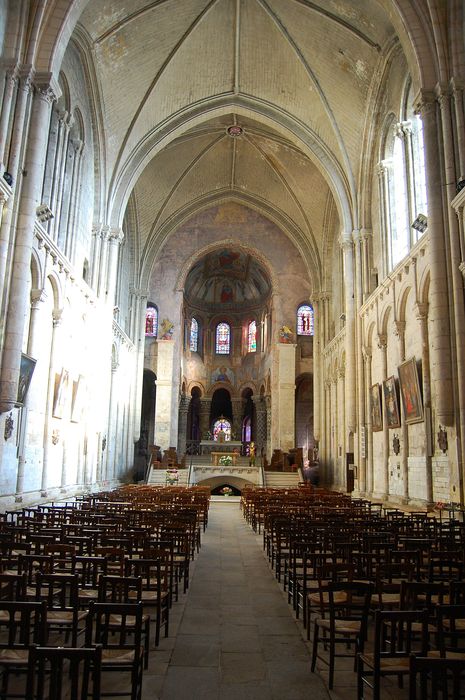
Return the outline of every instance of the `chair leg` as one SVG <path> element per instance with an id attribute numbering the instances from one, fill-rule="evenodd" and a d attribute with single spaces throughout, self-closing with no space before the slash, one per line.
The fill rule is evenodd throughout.
<path id="1" fill-rule="evenodd" d="M 332 689 L 334 684 L 334 676 L 335 654 L 335 645 L 334 640 L 330 638 L 329 647 L 329 689 Z"/>
<path id="2" fill-rule="evenodd" d="M 315 670 L 317 654 L 318 641 L 319 633 L 319 629 L 317 621 L 315 621 L 314 626 L 313 649 L 312 653 L 311 670 L 313 673 Z"/>

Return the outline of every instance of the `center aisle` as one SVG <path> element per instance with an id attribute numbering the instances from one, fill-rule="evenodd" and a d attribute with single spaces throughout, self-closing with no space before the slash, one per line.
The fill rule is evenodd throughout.
<path id="1" fill-rule="evenodd" d="M 261 547 L 261 540 L 243 520 L 238 503 L 219 503 L 211 502 L 208 527 L 202 538 L 202 547 L 195 563 L 189 591 L 182 609 L 181 601 L 173 606 L 173 623 L 169 638 L 162 641 L 159 649 L 152 651 L 149 668 L 144 674 L 143 700 L 275 700 L 327 700 L 329 696 L 320 677 L 310 672 L 310 655 L 280 588 L 268 566 Z"/>

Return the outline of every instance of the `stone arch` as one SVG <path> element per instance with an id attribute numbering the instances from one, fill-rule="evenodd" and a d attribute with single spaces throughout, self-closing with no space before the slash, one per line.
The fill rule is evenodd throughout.
<path id="1" fill-rule="evenodd" d="M 382 311 L 382 316 L 381 314 L 379 332 L 382 335 L 387 335 L 388 331 L 388 325 L 392 312 L 392 306 L 389 302 Z"/>
<path id="2" fill-rule="evenodd" d="M 198 389 L 200 392 L 200 397 L 202 397 L 206 395 L 206 391 L 204 385 L 200 382 L 196 380 L 193 380 L 187 384 L 187 394 L 191 396 L 194 389 Z"/>
<path id="3" fill-rule="evenodd" d="M 31 273 L 32 289 L 42 289 L 44 285 L 44 271 L 41 257 L 38 252 L 34 247 L 31 256 Z"/>
<path id="4" fill-rule="evenodd" d="M 54 297 L 54 311 L 62 311 L 65 302 L 63 290 L 60 277 L 55 271 L 51 271 L 47 277 L 51 285 L 53 291 Z"/>
<path id="5" fill-rule="evenodd" d="M 405 288 L 402 289 L 398 299 L 397 312 L 397 319 L 400 321 L 406 321 L 406 308 L 409 296 L 412 291 L 412 287 L 409 283 Z"/>

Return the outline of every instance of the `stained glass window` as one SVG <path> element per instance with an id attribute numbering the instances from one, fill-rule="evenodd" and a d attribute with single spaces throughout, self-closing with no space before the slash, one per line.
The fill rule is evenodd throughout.
<path id="1" fill-rule="evenodd" d="M 149 337 L 157 337 L 158 327 L 158 312 L 157 308 L 153 305 L 148 305 L 146 309 L 145 335 Z"/>
<path id="2" fill-rule="evenodd" d="M 314 333 L 314 314 L 313 307 L 307 304 L 303 304 L 298 308 L 297 315 L 297 334 L 299 335 L 312 336 Z"/>
<path id="3" fill-rule="evenodd" d="M 219 440 L 219 435 L 221 431 L 225 435 L 220 436 L 223 437 L 224 441 L 228 441 L 231 440 L 231 424 L 228 420 L 223 417 L 219 418 L 214 424 L 213 429 L 213 438 L 215 441 Z"/>
<path id="4" fill-rule="evenodd" d="M 216 332 L 216 354 L 230 354 L 230 327 L 228 323 L 222 322 L 217 325 Z"/>
<path id="5" fill-rule="evenodd" d="M 198 352 L 198 331 L 199 329 L 197 320 L 193 316 L 191 320 L 190 337 L 190 352 Z"/>
<path id="6" fill-rule="evenodd" d="M 257 347 L 256 338 L 256 324 L 255 320 L 249 323 L 248 328 L 247 352 L 256 352 Z"/>

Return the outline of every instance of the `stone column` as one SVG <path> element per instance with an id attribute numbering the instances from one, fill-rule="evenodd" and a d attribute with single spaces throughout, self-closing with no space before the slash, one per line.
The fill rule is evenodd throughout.
<path id="1" fill-rule="evenodd" d="M 241 440 L 242 436 L 242 424 L 244 408 L 244 402 L 242 398 L 232 398 L 231 400 L 233 416 L 232 417 L 232 431 L 234 434 L 236 440 Z"/>
<path id="2" fill-rule="evenodd" d="M 381 230 L 386 232 L 386 236 L 382 236 L 382 260 L 383 268 L 381 271 L 381 278 L 384 278 L 388 274 L 390 257 L 389 242 L 391 238 L 390 233 L 390 224 L 388 214 L 390 209 L 388 177 L 389 175 L 389 162 L 383 159 L 378 165 L 377 169 L 379 189 L 379 195 L 381 207 Z"/>
<path id="3" fill-rule="evenodd" d="M 459 181 L 465 179 L 465 131 L 464 108 L 464 94 L 462 82 L 456 78 L 452 78 L 451 82 L 452 94 L 454 99 L 456 130 L 456 136 L 458 144 L 459 174 Z"/>
<path id="4" fill-rule="evenodd" d="M 275 350 L 275 391 L 273 403 L 272 428 L 272 437 L 276 446 L 286 452 L 295 446 L 295 382 L 296 360 L 296 344 L 277 343 Z"/>
<path id="5" fill-rule="evenodd" d="M 155 421 L 155 435 L 154 439 L 155 443 L 160 446 L 162 451 L 174 444 L 172 440 L 173 408 L 173 367 L 175 343 L 171 340 L 158 340 L 158 363 L 156 385 L 157 391 L 156 398 Z"/>
<path id="6" fill-rule="evenodd" d="M 422 347 L 422 378 L 423 398 L 425 417 L 424 423 L 426 432 L 430 434 L 432 442 L 431 407 L 431 394 L 430 377 L 429 354 L 428 319 L 428 304 L 424 303 L 417 303 L 415 306 L 416 317 L 420 324 Z M 428 506 L 433 505 L 432 455 L 426 451 L 426 498 Z"/>
<path id="7" fill-rule="evenodd" d="M 145 316 L 147 301 L 147 293 L 140 290 L 131 289 L 132 307 L 134 310 L 132 328 L 132 336 L 134 340 L 136 353 L 136 358 L 134 374 L 134 381 L 135 389 L 133 397 L 133 440 L 135 444 L 140 437 L 141 409 L 143 378 L 145 343 Z"/>
<path id="8" fill-rule="evenodd" d="M 436 110 L 436 103 L 432 95 L 422 91 L 420 109 L 423 124 L 426 172 L 428 173 L 427 184 L 430 277 L 429 312 L 432 330 L 431 345 L 431 385 L 435 398 L 436 418 L 438 423 L 448 426 L 452 426 L 454 421 L 452 375 L 452 360 L 451 355 L 447 271 L 447 252 L 445 243 L 442 198 L 443 194 L 442 171 L 438 145 L 440 140 Z"/>
<path id="9" fill-rule="evenodd" d="M 267 436 L 266 423 L 266 406 L 264 398 L 258 396 L 253 399 L 255 407 L 256 419 L 257 419 L 255 435 L 256 448 L 256 455 L 261 456 L 262 448 L 266 449 L 266 440 Z"/>
<path id="10" fill-rule="evenodd" d="M 355 294 L 354 273 L 354 250 L 352 234 L 341 234 L 340 244 L 343 252 L 344 266 L 345 312 L 345 401 L 346 426 L 349 432 L 355 433 L 356 429 L 356 407 L 355 354 L 355 309 L 354 298 Z"/>
<path id="11" fill-rule="evenodd" d="M 371 275 L 370 271 L 371 267 L 371 255 L 372 231 L 365 229 L 361 229 L 362 245 L 362 277 L 363 299 L 363 304 L 371 293 Z"/>
<path id="12" fill-rule="evenodd" d="M 5 163 L 5 150 L 9 124 L 12 107 L 14 107 L 14 102 L 13 97 L 18 78 L 18 68 L 16 64 L 13 64 L 6 67 L 5 86 L 3 94 L 0 122 L 0 165 Z M 0 175 L 3 176 L 3 171 Z"/>
<path id="13" fill-rule="evenodd" d="M 67 227 L 66 246 L 65 252 L 69 260 L 74 261 L 74 255 L 77 238 L 76 223 L 77 219 L 76 215 L 79 201 L 79 195 L 81 183 L 82 153 L 84 144 L 82 140 L 75 138 L 72 142 L 72 146 L 74 153 L 73 161 L 72 180 Z"/>
<path id="14" fill-rule="evenodd" d="M 110 236 L 110 227 L 107 225 L 102 225 L 100 233 L 101 240 L 100 247 L 100 258 L 98 264 L 98 277 L 97 292 L 100 297 L 104 295 L 107 291 L 107 273 L 109 240 Z"/>
<path id="15" fill-rule="evenodd" d="M 186 452 L 187 430 L 187 421 L 190 402 L 190 397 L 186 395 L 182 395 L 180 398 L 178 412 L 178 442 L 177 449 L 179 460 Z"/>
<path id="16" fill-rule="evenodd" d="M 101 252 L 102 238 L 101 234 L 102 228 L 102 224 L 93 225 L 92 234 L 91 261 L 90 286 L 95 290 L 97 290 L 98 286 L 99 264 Z"/>
<path id="17" fill-rule="evenodd" d="M 55 217 L 49 222 L 48 233 L 54 240 L 58 242 L 60 238 L 60 229 L 62 208 L 65 198 L 65 178 L 69 138 L 70 131 L 74 121 L 71 115 L 66 111 L 58 112 L 58 118 L 59 128 L 55 170 L 53 176 L 53 183 L 50 202 L 50 207 Z"/>
<path id="18" fill-rule="evenodd" d="M 368 495 L 372 495 L 374 482 L 373 477 L 373 443 L 372 420 L 371 414 L 370 393 L 372 382 L 372 351 L 371 347 L 364 346 L 363 350 L 364 368 L 365 384 L 366 406 L 365 410 L 366 418 L 366 431 L 365 440 L 366 458 L 365 491 Z"/>
<path id="19" fill-rule="evenodd" d="M 382 500 L 386 500 L 388 498 L 389 490 L 389 454 L 390 450 L 389 439 L 389 430 L 387 420 L 387 415 L 385 402 L 383 397 L 382 407 L 383 405 L 383 467 L 380 482 L 380 488 L 375 488 L 375 493 L 376 497 Z M 382 375 L 383 379 L 387 379 L 387 336 L 384 334 L 378 334 L 378 346 L 382 354 Z M 379 487 L 377 483 L 375 487 Z"/>
<path id="20" fill-rule="evenodd" d="M 24 320 L 26 316 L 28 304 L 28 285 L 37 206 L 41 203 L 42 181 L 48 134 L 48 127 L 51 104 L 56 97 L 49 84 L 38 83 L 36 89 L 32 109 L 30 128 L 24 168 L 27 173 L 23 180 L 16 234 L 16 238 L 10 289 L 0 381 L 0 413 L 10 410 L 15 406 L 20 367 Z"/>
<path id="21" fill-rule="evenodd" d="M 52 417 L 55 385 L 55 375 L 57 348 L 57 337 L 62 320 L 62 311 L 55 311 L 53 314 L 53 327 L 50 352 L 47 395 L 44 422 L 43 455 L 43 460 L 41 484 L 41 489 L 42 495 L 46 495 L 48 479 L 48 474 L 50 447 L 52 436 L 50 422 Z"/>
<path id="22" fill-rule="evenodd" d="M 356 385 L 357 392 L 358 419 L 357 423 L 358 453 L 357 457 L 358 465 L 358 484 L 360 493 L 364 493 L 366 489 L 366 464 L 365 445 L 362 446 L 362 441 L 366 439 L 364 430 L 366 419 L 365 413 L 367 389 L 365 383 L 364 363 L 362 351 L 363 332 L 362 327 L 362 320 L 358 311 L 361 307 L 363 302 L 363 238 L 357 230 L 353 235 L 355 250 L 355 306 L 357 310 L 355 317 L 355 333 L 356 340 L 354 344 L 357 350 L 356 355 L 356 363 L 357 381 L 353 383 Z"/>
<path id="23" fill-rule="evenodd" d="M 39 341 L 44 322 L 42 318 L 42 309 L 47 296 L 45 291 L 41 289 L 37 289 L 31 291 L 31 307 L 27 353 L 30 357 L 37 358 Z M 20 496 L 23 492 L 25 461 L 24 440 L 20 439 L 21 449 L 18 450 L 18 466 L 16 486 L 16 495 Z M 27 430 L 27 415 L 30 409 L 36 408 L 36 397 L 34 394 L 32 385 L 29 390 L 23 410 L 26 414 L 24 419 L 21 423 L 22 430 L 25 434 Z"/>
<path id="24" fill-rule="evenodd" d="M 199 426 L 201 438 L 203 440 L 206 433 L 211 430 L 210 421 L 211 401 L 211 397 L 203 397 L 200 399 L 199 416 Z"/>
<path id="25" fill-rule="evenodd" d="M 314 325 L 313 348 L 313 414 L 314 418 L 313 423 L 313 428 L 314 440 L 319 443 L 321 436 L 321 424 L 322 424 L 320 412 L 321 408 L 320 398 L 321 386 L 321 372 L 320 368 L 321 364 L 322 340 L 321 334 L 322 328 L 320 308 L 321 310 L 321 303 L 319 299 L 312 299 L 312 306 L 314 310 Z M 305 460 L 308 455 L 304 455 Z"/>
<path id="26" fill-rule="evenodd" d="M 409 470 L 408 466 L 409 448 L 409 437 L 408 426 L 405 420 L 405 415 L 403 415 L 402 401 L 401 403 L 401 410 L 402 416 L 400 432 L 401 432 L 401 436 L 402 452 L 401 457 L 403 484 L 403 492 L 402 499 L 404 503 L 408 503 L 409 497 Z M 399 364 L 405 361 L 405 331 L 406 323 L 403 321 L 394 321 L 394 335 L 399 339 Z"/>
<path id="27" fill-rule="evenodd" d="M 456 194 L 455 183 L 456 174 L 455 169 L 455 160 L 454 137 L 452 131 L 450 96 L 448 90 L 439 91 L 439 101 L 441 113 L 442 135 L 444 154 L 445 186 L 447 199 L 449 204 L 447 208 L 447 214 L 449 226 L 449 243 L 451 263 L 450 267 L 449 278 L 452 285 L 453 299 L 452 305 L 453 313 L 453 332 L 451 337 L 452 343 L 455 347 L 452 355 L 455 355 L 457 372 L 456 377 L 459 409 L 455 420 L 458 438 L 457 443 L 457 462 L 463 465 L 465 445 L 465 359 L 464 355 L 465 339 L 465 315 L 463 281 L 460 269 L 461 259 L 460 236 L 457 218 L 453 209 L 450 205 Z M 465 503 L 465 471 L 462 465 L 462 470 L 451 474 L 452 489 L 459 489 L 461 503 Z M 457 496 L 455 491 L 453 498 Z"/>
<path id="28" fill-rule="evenodd" d="M 20 73 L 19 86 L 9 153 L 8 170 L 12 177 L 15 195 L 20 191 L 17 185 L 20 161 L 22 154 L 23 140 L 25 129 L 25 117 L 32 86 L 30 72 Z M 15 213 L 13 206 L 13 200 L 10 200 L 10 205 L 6 207 L 1 220 L 0 233 L 0 290 L 2 294 L 1 316 L 6 305 L 6 300 L 8 284 L 6 280 L 8 276 L 7 269 L 11 267 L 11 251 L 14 247 L 14 243 L 16 232 L 13 222 Z"/>
<path id="29" fill-rule="evenodd" d="M 268 461 L 270 461 L 273 450 L 271 437 L 272 423 L 272 407 L 271 396 L 265 396 L 266 416 L 266 453 Z"/>
<path id="30" fill-rule="evenodd" d="M 119 364 L 117 356 L 112 356 L 111 368 L 110 391 L 108 413 L 108 420 L 106 454 L 102 455 L 102 467 L 101 480 L 106 480 L 110 481 L 116 479 L 118 475 L 118 471 L 116 461 L 116 443 L 118 428 L 116 424 L 115 407 L 115 386 L 118 382 L 117 372 Z"/>
<path id="31" fill-rule="evenodd" d="M 109 242 L 107 280 L 105 293 L 108 304 L 112 307 L 114 306 L 115 298 L 116 280 L 118 260 L 119 250 L 120 245 L 124 239 L 124 234 L 121 229 L 116 229 L 114 228 L 110 230 L 108 238 Z"/>

